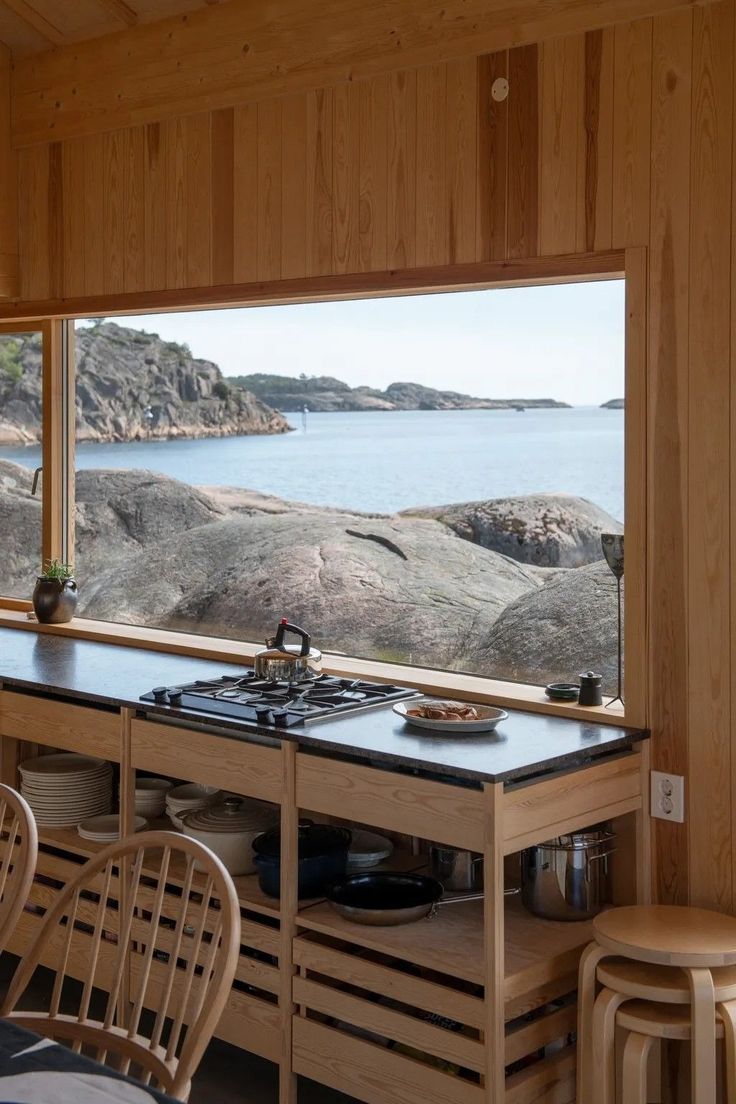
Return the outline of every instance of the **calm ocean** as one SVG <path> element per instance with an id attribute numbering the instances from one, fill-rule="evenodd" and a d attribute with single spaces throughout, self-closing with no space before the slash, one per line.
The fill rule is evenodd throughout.
<path id="1" fill-rule="evenodd" d="M 301 429 L 301 414 L 288 415 L 295 432 L 277 436 L 80 445 L 77 450 L 77 468 L 146 468 L 193 484 L 238 486 L 311 503 L 387 513 L 419 505 L 432 505 L 539 492 L 565 492 L 589 498 L 617 518 L 623 519 L 624 475 L 624 412 L 581 407 L 569 409 L 518 412 L 481 410 L 429 412 L 309 413 L 306 433 Z M 34 468 L 40 463 L 38 448 L 0 448 L 0 456 Z"/>

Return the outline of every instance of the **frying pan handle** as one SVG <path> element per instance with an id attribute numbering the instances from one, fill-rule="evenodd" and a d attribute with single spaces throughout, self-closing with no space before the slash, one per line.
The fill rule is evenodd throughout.
<path id="1" fill-rule="evenodd" d="M 434 917 L 439 909 L 444 906 L 459 903 L 481 900 L 485 900 L 485 892 L 465 894 L 451 897 L 445 897 L 434 903 L 426 918 L 430 919 Z M 516 887 L 504 890 L 504 896 L 513 896 L 520 893 L 520 888 Z"/>

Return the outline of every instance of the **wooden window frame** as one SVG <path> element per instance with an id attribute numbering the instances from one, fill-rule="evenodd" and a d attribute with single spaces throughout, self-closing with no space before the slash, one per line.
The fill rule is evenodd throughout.
<path id="1" fill-rule="evenodd" d="M 325 669 L 341 674 L 408 683 L 423 690 L 542 712 L 647 728 L 647 470 L 650 462 L 647 443 L 647 333 L 646 329 L 647 251 L 643 246 L 619 251 L 499 262 L 482 262 L 444 267 L 120 295 L 5 305 L 1 312 L 0 333 L 41 330 L 44 336 L 43 435 L 43 556 L 73 560 L 75 418 L 73 355 L 75 318 L 273 305 L 502 288 L 621 278 L 625 280 L 625 523 L 627 556 L 625 642 L 626 670 L 626 711 L 550 702 L 539 687 L 470 674 L 387 663 L 336 654 L 325 655 Z M 78 618 L 66 626 L 41 626 L 26 619 L 30 603 L 0 597 L 0 625 L 231 662 L 250 661 L 260 644 Z"/>

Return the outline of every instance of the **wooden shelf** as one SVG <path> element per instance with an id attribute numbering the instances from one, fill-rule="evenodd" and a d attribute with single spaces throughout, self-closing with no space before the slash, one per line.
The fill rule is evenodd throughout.
<path id="1" fill-rule="evenodd" d="M 470 901 L 443 908 L 432 918 L 397 927 L 368 927 L 343 919 L 325 902 L 301 909 L 297 918 L 298 928 L 319 932 L 478 985 L 484 985 L 483 901 Z M 506 997 L 510 999 L 553 978 L 567 974 L 574 970 L 580 953 L 592 937 L 592 925 L 587 922 L 569 923 L 546 921 L 533 916 L 525 910 L 517 897 L 506 903 L 505 953 L 506 957 Z"/>

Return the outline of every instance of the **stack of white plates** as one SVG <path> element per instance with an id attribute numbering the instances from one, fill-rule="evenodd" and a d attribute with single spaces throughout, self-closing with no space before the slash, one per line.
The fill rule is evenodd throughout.
<path id="1" fill-rule="evenodd" d="M 216 803 L 222 795 L 218 787 L 189 783 L 168 790 L 165 799 L 165 805 L 168 816 L 174 826 L 181 830 L 183 826 L 180 818 L 187 813 L 204 808 Z"/>
<path id="2" fill-rule="evenodd" d="M 75 753 L 56 753 L 25 760 L 19 766 L 21 777 L 21 792 L 28 802 L 39 826 L 54 828 L 73 827 L 88 817 L 109 812 L 112 804 L 112 766 L 103 760 Z"/>
<path id="3" fill-rule="evenodd" d="M 80 836 L 85 839 L 91 841 L 105 843 L 116 841 L 120 838 L 120 820 L 118 814 L 113 814 L 93 817 L 83 821 L 79 824 L 77 829 Z M 147 821 L 142 817 L 135 817 L 134 831 L 139 832 L 147 826 Z"/>
<path id="4" fill-rule="evenodd" d="M 151 777 L 136 778 L 134 798 L 134 806 L 136 814 L 149 820 L 163 815 L 166 808 L 166 794 L 174 785 L 170 779 Z"/>
<path id="5" fill-rule="evenodd" d="M 369 868 L 375 866 L 389 858 L 393 851 L 393 844 L 389 838 L 362 829 L 352 830 L 352 836 L 348 856 L 348 865 L 351 870 L 357 870 Z"/>

